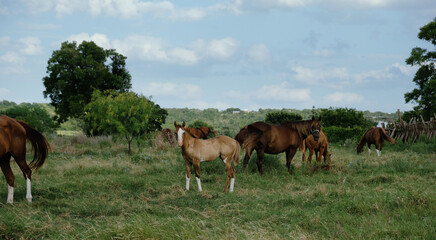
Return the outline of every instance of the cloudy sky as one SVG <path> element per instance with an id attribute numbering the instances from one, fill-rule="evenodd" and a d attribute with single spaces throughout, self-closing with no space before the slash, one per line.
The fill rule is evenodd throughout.
<path id="1" fill-rule="evenodd" d="M 430 0 L 249 0 L 157 1 L 133 0 L 0 0 L 0 99 L 17 102 L 50 102 L 43 97 L 44 88 L 42 79 L 46 74 L 47 62 L 53 52 L 59 49 L 63 41 L 93 41 L 105 49 L 113 49 L 127 57 L 127 67 L 132 77 L 133 91 L 148 96 L 163 107 L 190 108 L 217 108 L 221 110 L 231 107 L 253 110 L 261 108 L 291 108 L 298 109 L 334 107 L 345 107 L 373 111 L 394 112 L 398 109 L 410 110 L 413 105 L 404 103 L 404 94 L 415 87 L 412 79 L 417 69 L 404 64 L 413 47 L 434 48 L 428 43 L 417 38 L 419 28 L 432 21 L 436 14 L 436 1 Z"/>

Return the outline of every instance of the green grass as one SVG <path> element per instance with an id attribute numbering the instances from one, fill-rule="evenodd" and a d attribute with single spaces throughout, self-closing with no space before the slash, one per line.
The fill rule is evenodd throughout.
<path id="1" fill-rule="evenodd" d="M 258 175 L 254 155 L 246 171 L 242 172 L 242 164 L 237 166 L 235 189 L 233 193 L 222 193 L 226 178 L 223 163 L 219 160 L 201 164 L 202 193 L 198 192 L 195 180 L 191 181 L 191 191 L 185 191 L 185 167 L 179 148 L 155 142 L 137 149 L 133 155 L 128 155 L 124 143 L 114 143 L 110 138 L 62 137 L 53 136 L 50 140 L 52 151 L 45 165 L 33 175 L 33 202 L 29 204 L 25 199 L 25 182 L 16 165 L 12 163 L 16 178 L 14 205 L 6 205 L 7 189 L 4 177 L 0 182 L 4 187 L 0 189 L 0 239 L 181 239 L 333 239 L 434 239 L 436 235 L 436 155 L 434 145 L 423 143 L 385 146 L 381 157 L 377 157 L 375 152 L 357 155 L 354 144 L 331 146 L 332 167 L 326 170 L 315 164 L 311 167 L 301 163 L 301 156 L 298 152 L 293 161 L 293 174 L 289 175 L 285 166 L 285 154 L 276 156 L 266 155 L 264 163 L 264 176 Z"/>

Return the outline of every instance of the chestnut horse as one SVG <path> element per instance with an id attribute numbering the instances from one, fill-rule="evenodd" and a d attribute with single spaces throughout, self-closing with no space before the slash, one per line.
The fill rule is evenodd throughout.
<path id="1" fill-rule="evenodd" d="M 12 156 L 23 173 L 26 180 L 27 189 L 26 198 L 30 203 L 32 201 L 31 188 L 31 169 L 39 169 L 43 164 L 47 156 L 49 146 L 44 136 L 24 122 L 16 120 L 5 115 L 0 115 L 0 163 L 1 169 L 5 176 L 8 186 L 8 190 L 7 203 L 12 204 L 13 202 L 14 186 L 14 175 L 10 166 L 10 160 Z M 29 140 L 33 148 L 34 157 L 29 166 L 26 161 L 26 139 Z"/>
<path id="2" fill-rule="evenodd" d="M 214 134 L 216 133 L 209 128 L 210 127 L 203 126 L 199 128 L 194 128 L 186 127 L 185 130 L 186 131 L 192 135 L 194 137 L 200 139 L 207 139 L 210 133 Z M 185 127 L 184 125 L 183 127 Z"/>
<path id="3" fill-rule="evenodd" d="M 194 168 L 199 191 L 202 192 L 200 177 L 200 162 L 211 161 L 218 158 L 222 159 L 225 165 L 227 176 L 227 180 L 223 192 L 226 192 L 229 188 L 229 192 L 233 192 L 234 186 L 235 171 L 232 164 L 233 160 L 237 165 L 239 162 L 239 146 L 238 142 L 231 138 L 226 136 L 219 136 L 206 140 L 194 138 L 185 128 L 185 121 L 182 125 L 178 125 L 175 120 L 174 124 L 175 125 L 178 138 L 178 144 L 181 148 L 181 153 L 185 160 L 186 172 L 186 190 L 189 190 L 192 165 Z"/>
<path id="4" fill-rule="evenodd" d="M 312 120 L 299 121 L 295 122 L 285 123 L 278 125 L 271 124 L 263 122 L 256 122 L 241 129 L 239 133 L 235 137 L 235 138 L 246 152 L 244 159 L 244 163 L 243 168 L 245 169 L 248 162 L 253 151 L 256 150 L 257 154 L 257 164 L 258 170 L 261 175 L 263 174 L 262 164 L 264 153 L 273 154 L 278 154 L 286 151 L 286 165 L 290 174 L 291 172 L 290 168 L 292 159 L 304 139 L 310 135 L 314 136 L 315 141 L 318 140 L 321 127 L 321 118 L 318 119 L 312 118 Z"/>
<path id="5" fill-rule="evenodd" d="M 386 140 L 392 144 L 395 143 L 395 139 L 388 136 L 386 133 L 385 129 L 378 127 L 373 127 L 369 129 L 363 134 L 363 135 L 358 145 L 357 146 L 357 152 L 358 154 L 362 152 L 363 151 L 363 147 L 366 143 L 367 144 L 369 153 L 371 152 L 370 148 L 372 143 L 373 144 L 375 145 L 376 151 L 378 156 L 381 156 L 381 151 L 383 147 L 384 143 L 384 140 Z"/>
<path id="6" fill-rule="evenodd" d="M 324 157 L 324 163 L 326 163 L 330 164 L 330 155 L 328 152 L 328 148 L 329 142 L 327 137 L 323 131 L 321 129 L 320 134 L 318 141 L 315 141 L 312 135 L 309 136 L 304 140 L 300 146 L 300 151 L 302 154 L 302 160 L 304 163 L 305 159 L 305 154 L 307 149 L 309 149 L 309 154 L 308 159 L 310 166 L 311 164 L 312 157 L 313 155 L 314 150 L 315 152 L 316 160 L 318 164 L 321 162 L 321 158 Z"/>

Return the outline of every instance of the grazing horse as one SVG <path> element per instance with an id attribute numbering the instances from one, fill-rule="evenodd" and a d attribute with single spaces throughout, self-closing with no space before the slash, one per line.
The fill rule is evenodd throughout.
<path id="1" fill-rule="evenodd" d="M 39 169 L 43 164 L 47 156 L 49 146 L 44 136 L 24 122 L 16 120 L 5 115 L 0 115 L 0 163 L 1 169 L 5 176 L 8 186 L 8 190 L 7 203 L 12 204 L 13 202 L 14 186 L 14 175 L 10 166 L 10 158 L 13 157 L 23 173 L 26 180 L 27 191 L 26 194 L 26 199 L 30 202 L 32 201 L 31 188 L 31 169 Z M 33 147 L 34 157 L 29 166 L 26 161 L 26 139 L 28 139 Z"/>
<path id="2" fill-rule="evenodd" d="M 313 155 L 314 150 L 315 152 L 316 160 L 318 164 L 321 162 L 321 158 L 324 157 L 324 163 L 326 163 L 330 164 L 330 155 L 328 152 L 328 148 L 329 142 L 327 137 L 323 131 L 321 129 L 318 141 L 315 141 L 312 135 L 309 136 L 304 140 L 300 146 L 300 151 L 302 154 L 302 159 L 303 163 L 305 160 L 305 154 L 307 149 L 309 149 L 309 154 L 308 159 L 310 166 L 311 164 L 312 157 Z"/>
<path id="3" fill-rule="evenodd" d="M 263 174 L 262 164 L 264 153 L 273 154 L 278 154 L 286 151 L 286 165 L 290 174 L 291 172 L 290 168 L 292 159 L 304 139 L 310 135 L 314 136 L 315 141 L 318 141 L 321 128 L 321 117 L 316 121 L 313 117 L 312 120 L 299 121 L 295 122 L 285 123 L 278 125 L 271 124 L 263 122 L 256 122 L 241 129 L 239 133 L 235 137 L 235 138 L 246 152 L 244 159 L 244 163 L 243 168 L 245 169 L 248 162 L 253 151 L 256 150 L 257 154 L 257 164 L 258 170 L 261 175 Z"/>
<path id="4" fill-rule="evenodd" d="M 234 186 L 235 171 L 232 165 L 233 159 L 236 165 L 239 163 L 239 146 L 238 142 L 231 138 L 226 136 L 219 136 L 206 140 L 194 138 L 184 127 L 185 123 L 180 126 L 174 121 L 178 138 L 178 144 L 181 148 L 181 153 L 185 160 L 186 172 L 186 190 L 189 190 L 192 165 L 194 168 L 199 191 L 201 192 L 202 190 L 200 178 L 200 162 L 211 161 L 218 158 L 222 159 L 225 165 L 227 176 L 227 180 L 223 192 L 226 192 L 229 188 L 229 192 L 233 192 Z"/>
<path id="5" fill-rule="evenodd" d="M 357 146 L 357 152 L 358 154 L 362 152 L 363 151 L 363 147 L 366 143 L 367 144 L 369 153 L 371 152 L 370 148 L 372 143 L 375 145 L 376 151 L 378 156 L 381 156 L 381 151 L 383 147 L 384 143 L 384 140 L 386 140 L 392 144 L 395 143 L 395 139 L 388 136 L 386 133 L 385 129 L 378 127 L 373 127 L 369 129 L 363 134 L 363 135 L 358 145 Z"/>

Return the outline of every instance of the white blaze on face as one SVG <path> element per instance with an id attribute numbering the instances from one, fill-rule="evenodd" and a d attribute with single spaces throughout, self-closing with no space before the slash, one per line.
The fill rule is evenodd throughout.
<path id="1" fill-rule="evenodd" d="M 180 127 L 177 133 L 178 137 L 178 145 L 181 146 L 183 145 L 183 139 L 182 137 L 184 132 L 186 132 L 182 129 Z"/>

